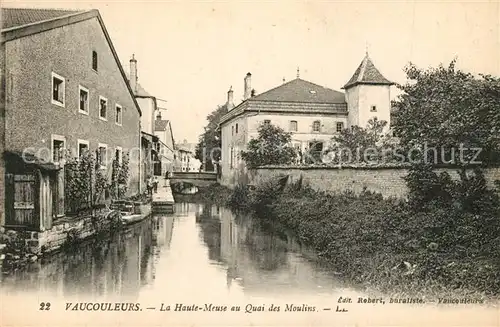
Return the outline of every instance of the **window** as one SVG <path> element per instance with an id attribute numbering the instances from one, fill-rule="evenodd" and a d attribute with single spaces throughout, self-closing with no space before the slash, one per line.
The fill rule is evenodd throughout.
<path id="1" fill-rule="evenodd" d="M 98 58 L 97 53 L 96 51 L 92 51 L 92 68 L 94 71 L 98 71 Z"/>
<path id="2" fill-rule="evenodd" d="M 376 112 L 377 110 L 376 106 L 374 105 L 372 105 L 370 111 L 372 112 Z"/>
<path id="3" fill-rule="evenodd" d="M 231 133 L 232 137 L 234 134 L 234 126 L 232 126 Z"/>
<path id="4" fill-rule="evenodd" d="M 294 120 L 290 121 L 290 131 L 295 132 L 298 130 L 298 126 L 297 121 L 292 121 Z"/>
<path id="5" fill-rule="evenodd" d="M 98 163 L 100 164 L 101 168 L 105 168 L 107 165 L 107 146 L 108 145 L 99 143 L 98 148 Z"/>
<path id="6" fill-rule="evenodd" d="M 320 121 L 314 121 L 313 126 L 313 132 L 320 132 L 321 126 Z"/>
<path id="7" fill-rule="evenodd" d="M 115 122 L 116 124 L 121 126 L 122 124 L 122 107 L 120 105 L 116 104 L 115 111 Z"/>
<path id="8" fill-rule="evenodd" d="M 343 122 L 337 122 L 336 125 L 336 130 L 338 133 L 342 132 L 343 128 Z"/>
<path id="9" fill-rule="evenodd" d="M 65 137 L 64 136 L 56 135 L 52 135 L 51 140 L 52 138 L 52 160 L 54 163 L 59 162 L 64 158 L 65 141 Z"/>
<path id="10" fill-rule="evenodd" d="M 79 112 L 85 114 L 89 115 L 89 90 L 84 87 L 80 85 L 79 88 Z"/>
<path id="11" fill-rule="evenodd" d="M 61 76 L 55 73 L 52 73 L 52 103 L 59 106 L 64 107 L 65 105 L 65 79 Z"/>
<path id="12" fill-rule="evenodd" d="M 235 133 L 238 134 L 238 123 L 236 123 L 235 128 Z"/>
<path id="13" fill-rule="evenodd" d="M 78 157 L 80 157 L 86 153 L 89 149 L 89 142 L 85 140 L 78 140 Z"/>
<path id="14" fill-rule="evenodd" d="M 270 125 L 271 121 L 269 120 L 264 120 L 264 125 Z"/>
<path id="15" fill-rule="evenodd" d="M 230 149 L 230 168 L 233 168 L 234 151 L 234 149 L 232 146 Z"/>
<path id="16" fill-rule="evenodd" d="M 123 153 L 122 147 L 117 146 L 115 150 L 115 160 L 120 164 L 122 163 Z"/>
<path id="17" fill-rule="evenodd" d="M 109 101 L 105 98 L 100 96 L 99 99 L 99 115 L 100 119 L 105 120 L 107 120 L 107 101 Z"/>

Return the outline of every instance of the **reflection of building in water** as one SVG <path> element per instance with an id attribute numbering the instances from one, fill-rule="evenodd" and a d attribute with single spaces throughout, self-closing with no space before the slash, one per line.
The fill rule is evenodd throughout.
<path id="1" fill-rule="evenodd" d="M 2 280 L 2 287 L 12 287 L 16 290 L 21 289 L 41 292 L 48 294 L 52 293 L 56 296 L 88 298 L 109 297 L 118 297 L 124 300 L 133 300 L 137 298 L 142 284 L 149 283 L 153 280 L 154 262 L 150 260 L 152 240 L 152 219 L 147 219 L 108 239 L 96 239 L 90 240 L 73 251 L 64 251 L 49 257 L 42 262 L 37 262 L 27 271 L 17 271 L 10 276 Z"/>
<path id="2" fill-rule="evenodd" d="M 196 212 L 201 209 L 202 205 L 195 203 L 179 202 L 181 203 L 175 203 L 175 210 L 176 216 L 189 216 L 189 213 Z"/>
<path id="3" fill-rule="evenodd" d="M 227 276 L 226 280 L 228 288 L 235 281 L 243 287 L 246 292 L 298 292 L 306 290 L 322 288 L 328 289 L 332 287 L 331 278 L 325 273 L 320 271 L 311 263 L 300 255 L 300 245 L 289 237 L 262 230 L 258 222 L 249 217 L 242 217 L 236 220 L 233 213 L 229 209 L 221 208 L 220 217 L 220 241 L 221 261 L 227 264 Z"/>
<path id="4" fill-rule="evenodd" d="M 201 230 L 201 236 L 203 240 L 207 247 L 208 251 L 209 259 L 211 260 L 221 262 L 221 225 L 216 213 L 221 211 L 219 207 L 215 206 L 201 205 L 196 211 L 196 222 Z"/>

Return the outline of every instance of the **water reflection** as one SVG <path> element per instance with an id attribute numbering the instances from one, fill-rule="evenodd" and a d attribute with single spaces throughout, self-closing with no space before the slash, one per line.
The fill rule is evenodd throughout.
<path id="1" fill-rule="evenodd" d="M 138 297 L 141 287 L 152 282 L 155 278 L 155 266 L 164 251 L 168 251 L 173 231 L 173 217 L 156 216 L 127 228 L 122 232 L 104 240 L 92 240 L 78 247 L 78 251 L 62 251 L 58 253 L 31 265 L 25 269 L 4 275 L 2 279 L 2 292 L 9 293 L 16 293 L 20 291 L 41 293 L 68 298 L 86 298 L 90 297 L 119 298 L 126 300 L 134 300 Z"/>
<path id="2" fill-rule="evenodd" d="M 26 269 L 2 276 L 2 292 L 14 294 L 22 291 L 74 299 L 102 298 L 138 301 L 141 296 L 161 296 L 164 292 L 172 294 L 191 288 L 197 297 L 203 291 L 208 297 L 215 292 L 226 292 L 272 296 L 285 293 L 303 293 L 316 294 L 323 291 L 332 291 L 336 286 L 334 278 L 307 259 L 307 253 L 290 237 L 264 230 L 257 220 L 242 216 L 236 216 L 227 208 L 191 203 L 177 203 L 174 215 L 154 216 L 130 227 L 108 239 L 91 241 L 72 252 L 61 252 L 30 266 Z M 213 289 L 209 292 L 205 285 L 209 285 Z"/>
<path id="3" fill-rule="evenodd" d="M 206 206 L 196 216 L 196 221 L 201 227 L 203 239 L 209 250 L 209 256 L 211 260 L 217 260 L 227 266 L 227 286 L 230 287 L 235 280 L 248 293 L 297 293 L 307 292 L 312 294 L 325 291 L 330 292 L 339 286 L 328 270 L 323 269 L 314 263 L 314 256 L 312 252 L 302 248 L 290 235 L 274 232 L 261 225 L 259 221 L 247 216 L 236 216 L 228 209 L 215 206 L 210 207 Z"/>

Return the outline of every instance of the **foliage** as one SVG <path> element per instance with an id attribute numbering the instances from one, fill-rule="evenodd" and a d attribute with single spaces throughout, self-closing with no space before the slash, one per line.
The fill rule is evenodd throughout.
<path id="1" fill-rule="evenodd" d="M 251 209 L 260 220 L 272 222 L 276 228 L 292 231 L 302 244 L 312 247 L 325 260 L 348 282 L 366 286 L 388 294 L 423 296 L 435 295 L 440 296 L 475 296 L 500 295 L 500 251 L 498 247 L 500 236 L 499 206 L 496 202 L 496 213 L 471 207 L 452 205 L 444 206 L 436 202 L 429 203 L 421 210 L 415 210 L 405 202 L 393 199 L 383 199 L 381 195 L 366 191 L 356 194 L 347 191 L 340 194 L 330 194 L 313 190 L 299 179 L 271 195 L 273 204 L 266 205 L 267 211 L 259 214 L 255 207 L 262 208 L 263 197 L 249 195 Z M 479 173 L 456 183 L 456 188 L 440 188 L 454 199 L 460 198 L 457 194 L 466 194 L 466 199 L 461 202 L 477 205 L 477 201 L 485 191 Z M 261 195 L 271 192 L 267 182 L 256 186 Z M 430 176 L 431 186 L 434 182 L 447 181 L 447 177 L 432 177 L 427 170 L 422 175 Z M 460 192 L 461 187 L 478 192 Z"/>
<path id="2" fill-rule="evenodd" d="M 403 92 L 394 103 L 394 129 L 404 147 L 423 146 L 443 148 L 448 159 L 451 154 L 451 148 L 458 148 L 462 143 L 464 148 L 478 148 L 483 149 L 476 161 L 489 162 L 500 162 L 500 110 L 498 110 L 500 103 L 500 79 L 485 75 L 477 77 L 459 70 L 455 66 L 455 60 L 447 67 L 430 68 L 426 70 L 420 69 L 410 63 L 405 69 L 408 81 L 405 85 L 398 85 Z M 475 156 L 475 151 L 464 151 L 464 163 L 468 162 Z"/>
<path id="3" fill-rule="evenodd" d="M 75 213 L 87 209 L 96 207 L 102 204 L 102 199 L 106 192 L 109 192 L 113 199 L 122 198 L 126 195 L 129 175 L 129 159 L 128 155 L 124 155 L 121 165 L 115 159 L 111 168 L 111 180 L 109 180 L 94 154 L 89 151 L 85 151 L 79 158 L 68 156 L 65 165 L 65 200 L 67 207 L 65 211 Z"/>
<path id="4" fill-rule="evenodd" d="M 352 163 L 354 159 L 357 162 L 370 162 L 383 160 L 393 161 L 394 159 L 396 141 L 392 137 L 385 132 L 387 122 L 376 118 L 371 118 L 366 127 L 354 126 L 350 128 L 344 129 L 337 135 L 332 138 L 333 144 L 328 151 L 332 151 L 333 158 L 333 162 L 341 162 Z"/>
<path id="5" fill-rule="evenodd" d="M 95 169 L 94 159 L 91 153 L 87 151 L 80 156 L 80 158 L 73 157 L 69 157 L 66 162 L 64 167 L 65 171 L 65 202 L 67 207 L 66 211 L 73 212 L 77 212 L 83 209 L 87 209 L 91 206 L 92 182 L 92 173 Z"/>
<path id="6" fill-rule="evenodd" d="M 250 209 L 249 197 L 250 191 L 249 193 L 249 188 L 245 185 L 240 184 L 236 185 L 229 198 L 227 202 L 227 205 L 231 208 L 237 211 L 245 211 Z"/>
<path id="7" fill-rule="evenodd" d="M 495 215 L 499 216 L 500 200 L 495 190 L 487 187 L 487 182 L 481 169 L 477 168 L 472 171 L 468 174 L 465 168 L 458 170 L 459 179 L 454 181 L 446 171 L 438 174 L 434 171 L 431 165 L 422 163 L 411 167 L 409 173 L 405 178 L 409 191 L 409 205 L 418 211 L 423 210 L 430 206 L 435 206 L 453 208 L 458 208 L 463 211 L 474 214 Z"/>
<path id="8" fill-rule="evenodd" d="M 208 166 L 204 168 L 208 171 L 213 171 L 214 167 L 212 162 L 209 158 L 210 153 L 213 153 L 213 158 L 216 162 L 220 160 L 221 152 L 220 153 L 221 145 L 221 134 L 218 125 L 223 115 L 227 113 L 227 105 L 222 105 L 210 113 L 207 117 L 208 124 L 205 127 L 205 132 L 199 136 L 199 141 L 196 147 L 195 152 L 195 158 L 199 160 L 203 163 L 203 155 L 207 156 L 206 164 Z M 206 152 L 204 155 L 203 150 L 205 146 Z"/>
<path id="9" fill-rule="evenodd" d="M 129 173 L 129 154 L 123 155 L 121 163 L 118 160 L 114 159 L 112 165 L 112 173 L 111 180 L 109 188 L 113 199 L 123 199 L 126 194 L 128 189 Z"/>
<path id="10" fill-rule="evenodd" d="M 287 133 L 280 127 L 270 124 L 262 123 L 258 129 L 258 137 L 249 141 L 247 147 L 247 151 L 242 151 L 241 156 L 246 163 L 248 168 L 252 168 L 265 165 L 291 164 L 295 159 L 297 155 L 294 149 L 290 146 L 291 142 L 291 133 Z"/>

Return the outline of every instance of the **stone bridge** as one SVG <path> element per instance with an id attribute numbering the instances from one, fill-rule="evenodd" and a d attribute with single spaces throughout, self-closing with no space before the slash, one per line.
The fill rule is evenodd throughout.
<path id="1" fill-rule="evenodd" d="M 191 184 L 198 187 L 206 187 L 211 185 L 217 183 L 217 173 L 213 172 L 174 172 L 171 177 L 170 181 L 171 185 L 182 182 Z"/>

